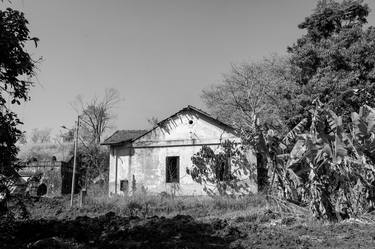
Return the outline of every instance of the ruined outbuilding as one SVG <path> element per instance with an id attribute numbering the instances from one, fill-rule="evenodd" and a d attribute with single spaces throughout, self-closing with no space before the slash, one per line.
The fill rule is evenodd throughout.
<path id="1" fill-rule="evenodd" d="M 135 187 L 138 190 L 142 189 L 150 193 L 173 192 L 177 195 L 204 195 L 203 186 L 197 183 L 186 173 L 186 169 L 192 165 L 191 157 L 201 149 L 205 145 L 214 148 L 219 148 L 222 142 L 229 140 L 239 143 L 240 139 L 235 133 L 232 127 L 219 121 L 203 111 L 191 106 L 188 106 L 162 121 L 149 131 L 145 130 L 123 130 L 117 131 L 101 144 L 110 146 L 109 191 L 110 194 L 131 194 Z"/>
<path id="2" fill-rule="evenodd" d="M 71 193 L 71 188 L 73 168 L 73 158 L 66 162 L 53 160 L 35 161 L 26 162 L 21 169 L 17 172 L 20 177 L 20 183 L 17 187 L 21 191 L 14 190 L 15 193 L 27 192 L 33 196 L 42 194 L 37 193 L 40 189 L 44 189 L 42 195 L 53 196 L 59 196 Z M 80 164 L 78 159 L 76 175 L 75 193 L 79 193 L 82 180 L 82 173 L 80 169 Z"/>

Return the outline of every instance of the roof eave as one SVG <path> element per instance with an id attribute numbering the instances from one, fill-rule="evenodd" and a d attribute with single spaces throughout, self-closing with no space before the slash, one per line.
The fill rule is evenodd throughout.
<path id="1" fill-rule="evenodd" d="M 103 145 L 116 146 L 124 145 L 125 144 L 129 144 L 133 142 L 133 140 L 125 140 L 127 141 L 115 142 L 104 142 L 99 145 Z"/>

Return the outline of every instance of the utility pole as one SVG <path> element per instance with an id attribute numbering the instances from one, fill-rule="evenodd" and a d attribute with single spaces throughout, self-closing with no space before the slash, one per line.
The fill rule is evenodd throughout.
<path id="1" fill-rule="evenodd" d="M 74 157 L 73 166 L 72 179 L 71 190 L 71 194 L 70 207 L 73 207 L 74 190 L 75 188 L 75 176 L 76 170 L 77 156 L 78 138 L 78 133 L 80 120 L 80 116 L 78 114 L 78 117 L 76 125 L 76 131 L 74 145 Z"/>

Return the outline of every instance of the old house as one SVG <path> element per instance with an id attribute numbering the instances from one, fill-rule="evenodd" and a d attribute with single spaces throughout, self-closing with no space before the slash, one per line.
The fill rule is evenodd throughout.
<path id="1" fill-rule="evenodd" d="M 204 195 L 203 187 L 192 180 L 191 176 L 186 173 L 186 168 L 192 166 L 191 157 L 200 150 L 203 145 L 211 146 L 213 148 L 218 148 L 224 140 L 230 140 L 236 142 L 240 142 L 240 138 L 235 135 L 233 128 L 219 121 L 203 111 L 191 106 L 188 106 L 162 121 L 149 131 L 143 130 L 118 130 L 101 144 L 110 146 L 109 194 L 130 194 L 133 187 L 146 189 L 150 193 L 155 193 L 176 191 L 176 195 Z"/>

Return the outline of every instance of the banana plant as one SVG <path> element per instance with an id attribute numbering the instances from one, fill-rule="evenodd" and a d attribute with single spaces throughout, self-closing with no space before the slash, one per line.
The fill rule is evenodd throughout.
<path id="1" fill-rule="evenodd" d="M 307 119 L 304 119 L 291 130 L 283 137 L 282 137 L 273 130 L 264 126 L 260 126 L 255 116 L 254 126 L 248 130 L 241 130 L 241 136 L 244 143 L 249 145 L 257 154 L 261 159 L 257 158 L 258 190 L 264 192 L 268 195 L 272 195 L 275 191 L 284 198 L 294 201 L 298 199 L 297 187 L 300 183 L 300 178 L 296 175 L 294 170 L 286 165 L 290 155 L 288 152 L 293 145 L 293 143 L 300 133 L 304 130 L 307 123 Z M 261 185 L 266 185 L 261 188 Z M 260 177 L 259 174 L 263 174 Z"/>
<path id="2" fill-rule="evenodd" d="M 361 108 L 359 114 L 353 113 L 351 123 L 344 124 L 342 118 L 318 102 L 311 114 L 311 124 L 310 129 L 298 135 L 293 148 L 290 153 L 286 168 L 292 168 L 297 176 L 301 179 L 299 187 L 303 189 L 305 202 L 309 204 L 316 217 L 333 220 L 340 219 L 341 215 L 354 216 L 373 206 L 374 186 L 375 173 L 374 169 L 375 155 L 375 110 L 367 106 Z"/>

